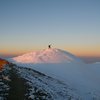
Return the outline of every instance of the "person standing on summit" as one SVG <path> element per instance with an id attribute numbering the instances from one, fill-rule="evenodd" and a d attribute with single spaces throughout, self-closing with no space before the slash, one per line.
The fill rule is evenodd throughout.
<path id="1" fill-rule="evenodd" d="M 47 46 L 49 47 L 48 48 L 50 49 L 51 48 L 51 44 Z"/>

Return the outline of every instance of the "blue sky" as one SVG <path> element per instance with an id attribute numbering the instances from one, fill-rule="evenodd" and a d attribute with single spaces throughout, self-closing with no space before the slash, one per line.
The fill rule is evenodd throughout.
<path id="1" fill-rule="evenodd" d="M 100 0 L 0 0 L 0 53 L 3 54 L 11 54 L 27 52 L 29 51 L 42 49 L 46 47 L 49 43 L 53 44 L 54 47 L 64 49 L 69 51 L 77 55 L 96 55 L 100 56 Z"/>

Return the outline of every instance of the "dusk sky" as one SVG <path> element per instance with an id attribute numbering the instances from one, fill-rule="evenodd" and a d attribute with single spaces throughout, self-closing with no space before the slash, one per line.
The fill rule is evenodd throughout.
<path id="1" fill-rule="evenodd" d="M 48 44 L 52 44 L 53 47 L 63 49 L 72 53 L 79 56 L 96 56 L 100 57 L 100 0 L 0 0 L 0 54 L 9 55 L 14 54 L 18 54 L 36 50 L 46 49 Z"/>

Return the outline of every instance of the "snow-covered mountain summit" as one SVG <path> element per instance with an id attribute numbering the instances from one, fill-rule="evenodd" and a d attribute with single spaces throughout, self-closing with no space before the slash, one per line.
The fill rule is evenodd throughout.
<path id="1" fill-rule="evenodd" d="M 9 59 L 13 61 L 13 62 L 20 63 L 35 63 L 33 64 L 40 63 L 64 63 L 75 62 L 79 62 L 77 63 L 81 62 L 81 60 L 72 54 L 66 51 L 54 48 L 50 48 L 46 49 L 43 49 L 45 50 L 31 52 L 20 56 Z"/>

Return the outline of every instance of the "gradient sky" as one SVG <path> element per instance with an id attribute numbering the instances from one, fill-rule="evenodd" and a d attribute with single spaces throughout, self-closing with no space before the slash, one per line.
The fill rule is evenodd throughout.
<path id="1" fill-rule="evenodd" d="M 53 44 L 53 48 L 58 48 L 66 50 L 76 55 L 81 56 L 99 56 L 100 58 L 100 0 L 0 0 L 0 54 L 4 54 L 6 55 L 24 53 L 30 51 L 38 50 L 46 48 L 48 44 Z"/>

